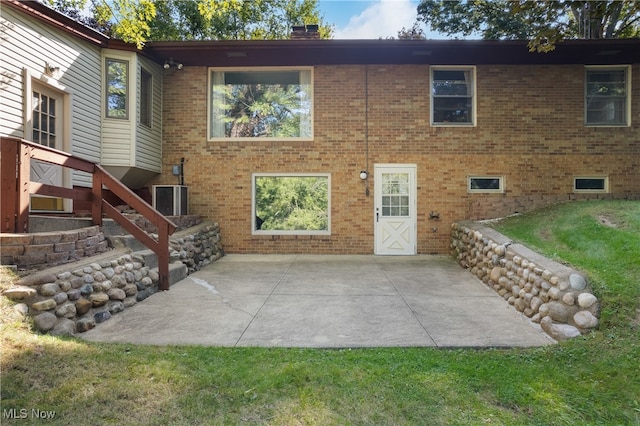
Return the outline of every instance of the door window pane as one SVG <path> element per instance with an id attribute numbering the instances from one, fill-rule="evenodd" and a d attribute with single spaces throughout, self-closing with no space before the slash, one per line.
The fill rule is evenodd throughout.
<path id="1" fill-rule="evenodd" d="M 36 91 L 33 91 L 32 135 L 33 142 L 50 147 L 55 148 L 56 124 L 56 106 L 55 99 Z"/>
<path id="2" fill-rule="evenodd" d="M 382 216 L 387 217 L 409 217 L 409 205 L 410 201 L 409 192 L 409 175 L 406 173 L 384 173 L 382 176 Z"/>

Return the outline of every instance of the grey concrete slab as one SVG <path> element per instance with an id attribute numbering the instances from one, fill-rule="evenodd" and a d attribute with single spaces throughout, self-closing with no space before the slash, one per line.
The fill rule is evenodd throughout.
<path id="1" fill-rule="evenodd" d="M 438 347 L 523 347 L 544 346 L 554 341 L 538 327 L 527 320 L 511 306 L 499 297 L 488 295 L 479 297 L 470 297 L 466 296 L 456 297 L 413 298 L 407 302 L 411 306 L 417 317 L 433 339 Z"/>
<path id="2" fill-rule="evenodd" d="M 344 347 L 393 346 L 435 346 L 434 342 L 399 295 L 393 296 L 353 296 L 273 295 L 257 315 L 238 343 L 239 346 L 323 347 L 332 348 Z"/>
<path id="3" fill-rule="evenodd" d="M 157 293 L 80 336 L 88 340 L 148 344 L 187 344 L 220 346 L 349 347 L 427 346 L 452 347 L 538 346 L 553 343 L 541 330 L 476 278 L 446 256 L 381 257 L 377 256 L 253 255 L 228 255 L 177 283 L 167 292 Z"/>

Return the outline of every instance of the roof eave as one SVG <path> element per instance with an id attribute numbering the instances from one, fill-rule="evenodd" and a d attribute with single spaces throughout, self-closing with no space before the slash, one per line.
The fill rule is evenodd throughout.
<path id="1" fill-rule="evenodd" d="M 497 40 L 288 40 L 208 41 L 150 42 L 144 49 L 160 62 L 172 58 L 188 66 L 262 66 L 363 64 L 440 64 L 444 65 L 471 64 L 591 64 L 636 63 L 640 61 L 640 39 L 612 40 L 572 40 L 558 43 L 554 51 L 547 53 L 531 53 L 526 40 L 501 41 Z"/>
<path id="2" fill-rule="evenodd" d="M 48 24 L 76 37 L 101 47 L 105 47 L 109 44 L 110 38 L 103 34 L 72 19 L 37 1 L 2 0 L 2 7 L 8 6 L 20 11 L 40 21 Z"/>

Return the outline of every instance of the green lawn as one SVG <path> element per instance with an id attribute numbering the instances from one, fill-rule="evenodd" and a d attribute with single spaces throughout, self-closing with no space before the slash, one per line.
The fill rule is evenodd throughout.
<path id="1" fill-rule="evenodd" d="M 2 299 L 1 424 L 71 424 L 75 425 L 124 424 L 182 425 L 203 424 L 341 425 L 345 424 L 514 425 L 640 425 L 640 328 L 638 311 L 640 296 L 640 202 L 583 202 L 557 206 L 528 215 L 510 218 L 494 225 L 498 230 L 586 273 L 602 303 L 603 319 L 599 330 L 585 337 L 549 347 L 530 349 L 444 350 L 416 348 L 354 349 L 335 350 L 181 347 L 160 347 L 94 343 L 36 335 L 16 320 L 7 301 Z M 56 412 L 53 420 L 36 420 L 34 410 Z"/>

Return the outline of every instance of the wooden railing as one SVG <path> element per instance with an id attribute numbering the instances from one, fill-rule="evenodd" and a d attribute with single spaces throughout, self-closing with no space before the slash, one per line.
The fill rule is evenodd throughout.
<path id="1" fill-rule="evenodd" d="M 169 290 L 169 236 L 176 230 L 176 225 L 161 214 L 97 164 L 58 150 L 16 138 L 0 137 L 1 210 L 2 232 L 9 233 L 28 233 L 29 203 L 32 194 L 91 202 L 92 220 L 95 225 L 102 225 L 103 215 L 111 218 L 155 253 L 158 257 L 159 281 L 159 290 Z M 30 181 L 31 160 L 36 160 L 92 174 L 92 189 L 65 188 Z M 152 238 L 103 198 L 103 188 L 107 189 L 157 227 L 158 240 Z"/>

